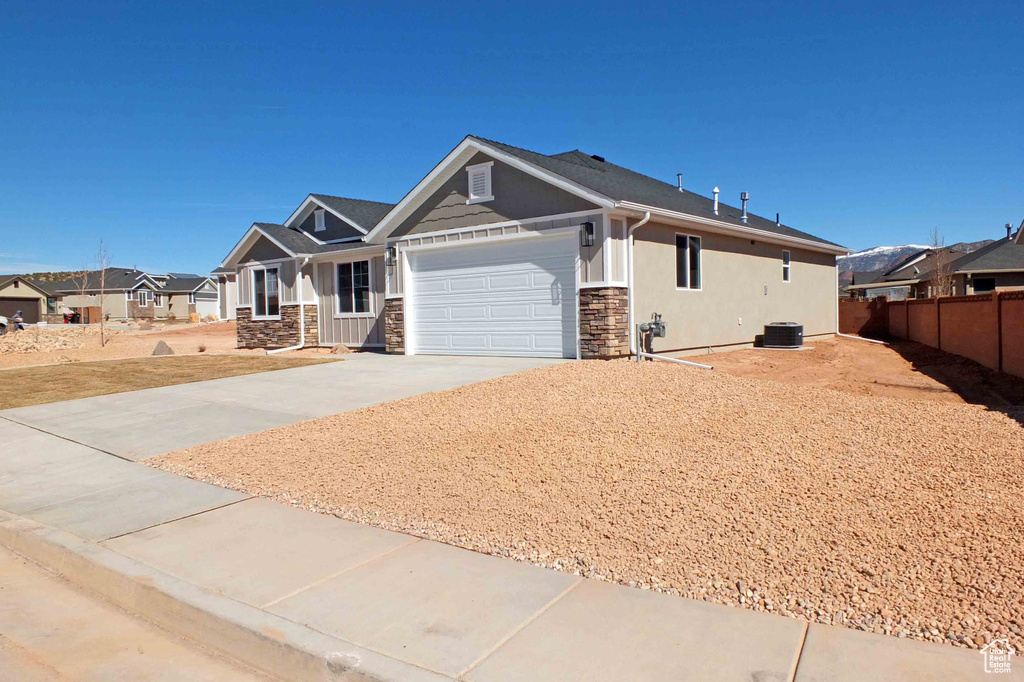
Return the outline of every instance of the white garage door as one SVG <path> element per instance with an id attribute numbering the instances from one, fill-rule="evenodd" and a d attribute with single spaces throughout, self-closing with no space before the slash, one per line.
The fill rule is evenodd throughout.
<path id="1" fill-rule="evenodd" d="M 576 250 L 574 235 L 506 240 L 489 244 L 444 247 L 408 254 L 411 273 L 409 329 L 412 353 L 427 354 L 551 357 L 577 357 Z"/>
<path id="2" fill-rule="evenodd" d="M 211 315 L 215 317 L 219 317 L 218 303 L 216 299 L 209 300 L 196 298 L 196 311 L 200 318 L 202 320 Z"/>

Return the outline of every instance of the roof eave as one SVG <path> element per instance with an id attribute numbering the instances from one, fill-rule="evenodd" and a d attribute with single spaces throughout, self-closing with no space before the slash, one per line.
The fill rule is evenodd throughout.
<path id="1" fill-rule="evenodd" d="M 838 255 L 847 255 L 853 252 L 849 249 L 844 247 L 771 232 L 748 226 L 739 226 L 726 222 L 693 215 L 629 201 L 618 201 L 614 207 L 636 211 L 649 212 L 653 215 L 680 220 L 695 222 L 716 230 L 773 243 L 797 246 L 809 250 Z"/>

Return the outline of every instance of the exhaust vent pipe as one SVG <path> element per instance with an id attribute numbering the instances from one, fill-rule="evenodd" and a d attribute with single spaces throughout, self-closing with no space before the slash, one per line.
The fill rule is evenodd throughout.
<path id="1" fill-rule="evenodd" d="M 749 192 L 743 191 L 740 195 L 742 206 L 742 213 L 741 220 L 744 224 L 748 222 L 747 207 L 747 203 L 749 199 Z"/>
<path id="2" fill-rule="evenodd" d="M 776 224 L 778 228 L 781 225 L 780 220 L 780 215 L 777 211 L 776 220 Z"/>
<path id="3" fill-rule="evenodd" d="M 677 173 L 677 187 L 678 191 L 682 192 L 683 191 L 682 180 L 682 173 Z"/>
<path id="4" fill-rule="evenodd" d="M 719 215 L 719 195 L 720 189 L 716 186 L 713 191 L 714 203 L 713 210 L 715 216 Z"/>
<path id="5" fill-rule="evenodd" d="M 1011 238 L 1012 230 L 1013 226 L 1012 223 L 1006 223 L 1005 226 L 1007 239 Z"/>

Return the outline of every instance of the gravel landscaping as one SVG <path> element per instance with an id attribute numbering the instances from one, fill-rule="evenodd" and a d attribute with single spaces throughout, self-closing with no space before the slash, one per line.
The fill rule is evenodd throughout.
<path id="1" fill-rule="evenodd" d="M 1019 540 L 1024 521 L 1024 410 L 857 395 L 817 387 L 743 378 L 661 363 L 584 361 L 558 365 L 205 445 L 148 460 L 154 466 L 302 507 L 498 555 L 683 596 L 894 635 L 976 648 L 995 636 L 1008 636 L 1017 650 L 1024 650 L 1024 551 Z"/>

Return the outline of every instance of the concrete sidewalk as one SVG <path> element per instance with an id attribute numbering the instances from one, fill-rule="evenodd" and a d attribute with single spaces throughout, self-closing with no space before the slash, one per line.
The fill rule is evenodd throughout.
<path id="1" fill-rule="evenodd" d="M 980 653 L 881 636 L 632 589 L 515 562 L 309 512 L 153 470 L 25 427 L 12 425 L 14 454 L 0 463 L 0 542 L 156 623 L 281 678 L 300 680 L 447 680 L 498 681 L 767 680 L 986 680 Z M 1020 667 L 1008 679 L 1022 678 Z"/>

